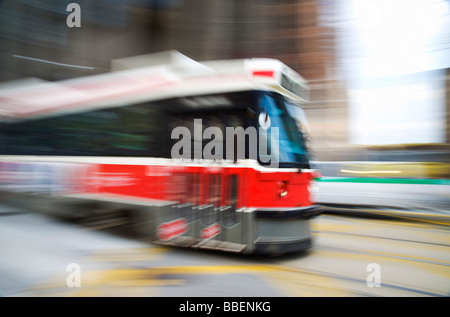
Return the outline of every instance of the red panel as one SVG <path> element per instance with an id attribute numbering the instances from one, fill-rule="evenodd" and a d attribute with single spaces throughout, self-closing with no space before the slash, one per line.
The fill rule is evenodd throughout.
<path id="1" fill-rule="evenodd" d="M 213 177 L 221 176 L 216 180 L 220 182 L 221 205 L 228 205 L 230 201 L 231 175 L 237 175 L 237 198 L 236 207 L 300 207 L 312 205 L 308 189 L 311 179 L 311 173 L 283 172 L 265 173 L 247 168 L 234 168 L 184 167 L 146 166 L 102 164 L 92 169 L 96 171 L 89 174 L 90 180 L 95 174 L 95 182 L 90 182 L 98 186 L 89 186 L 89 192 L 94 192 L 95 187 L 98 193 L 109 193 L 137 197 L 176 201 L 182 203 L 191 202 L 195 204 L 206 204 L 213 203 L 218 204 L 217 200 L 212 200 L 212 195 L 217 196 L 219 188 L 212 188 Z"/>
<path id="2" fill-rule="evenodd" d="M 290 173 L 285 172 L 265 173 L 261 173 L 257 171 L 253 171 L 246 181 L 248 185 L 248 207 L 302 207 L 311 205 L 310 196 L 308 190 L 308 186 L 310 182 L 310 173 L 298 173 L 294 172 Z M 288 192 L 285 196 L 281 197 L 280 192 L 281 187 Z"/>
<path id="3" fill-rule="evenodd" d="M 274 78 L 274 71 L 272 70 L 261 70 L 257 71 L 253 71 L 252 73 L 253 77 L 267 77 Z"/>

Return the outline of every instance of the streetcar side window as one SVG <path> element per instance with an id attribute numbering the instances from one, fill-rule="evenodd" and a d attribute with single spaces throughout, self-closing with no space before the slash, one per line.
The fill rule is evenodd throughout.
<path id="1" fill-rule="evenodd" d="M 4 130 L 4 142 L 1 150 L 3 154 L 17 154 L 21 155 L 44 154 L 49 154 L 49 149 L 52 145 L 53 138 L 52 137 L 53 130 L 37 121 L 28 121 L 30 122 L 12 123 L 6 123 Z"/>
<path id="2" fill-rule="evenodd" d="M 66 115 L 31 121 L 10 124 L 5 134 L 5 139 L 2 151 L 5 154 L 36 155 L 80 155 L 119 156 L 144 156 L 163 157 L 167 156 L 165 149 L 165 130 L 164 125 L 165 115 L 161 109 L 148 104 L 136 104 L 127 106 Z"/>
<path id="3" fill-rule="evenodd" d="M 139 104 L 134 104 L 118 107 L 94 110 L 14 123 L 7 127 L 4 154 L 29 155 L 67 155 L 96 156 L 138 156 L 171 158 L 171 150 L 179 140 L 170 138 L 172 130 L 177 127 L 185 127 L 190 131 L 191 145 L 191 158 L 202 158 L 203 150 L 212 141 L 222 143 L 224 147 L 212 147 L 212 142 L 206 160 L 210 157 L 225 159 L 234 153 L 227 153 L 227 128 L 231 128 L 256 126 L 256 115 L 258 108 L 258 92 L 249 91 L 245 92 L 175 98 Z M 245 151 L 239 151 L 242 157 L 236 159 L 250 158 L 249 150 L 250 138 L 249 134 L 245 134 Z M 216 127 L 213 139 L 203 138 L 203 132 L 209 127 Z M 238 130 L 232 129 L 234 139 Z M 200 128 L 201 136 L 196 133 Z M 237 141 L 233 141 L 236 147 Z"/>
<path id="4" fill-rule="evenodd" d="M 187 128 L 189 131 L 187 138 L 191 140 L 191 148 L 190 150 L 180 146 L 178 142 L 184 139 L 184 135 L 177 138 L 171 139 L 169 143 L 172 148 L 176 147 L 181 149 L 176 154 L 183 158 L 200 159 L 227 159 L 234 153 L 227 153 L 227 128 L 233 128 L 231 131 L 238 127 L 245 129 L 251 126 L 255 126 L 255 115 L 257 111 L 257 97 L 258 93 L 253 91 L 247 91 L 243 92 L 210 95 L 203 95 L 165 100 L 157 102 L 160 106 L 170 110 L 170 121 L 169 128 L 172 132 L 177 127 Z M 250 151 L 249 149 L 250 139 L 249 135 L 245 134 L 245 148 L 239 159 L 250 158 Z M 215 128 L 208 131 L 213 134 L 203 138 L 203 134 L 207 128 Z M 183 153 L 185 150 L 189 151 L 191 155 Z M 215 146 L 221 143 L 222 147 Z"/>
<path id="5" fill-rule="evenodd" d="M 0 154 L 4 154 L 6 153 L 7 139 L 7 129 L 8 125 L 5 123 L 1 123 L 0 121 Z"/>

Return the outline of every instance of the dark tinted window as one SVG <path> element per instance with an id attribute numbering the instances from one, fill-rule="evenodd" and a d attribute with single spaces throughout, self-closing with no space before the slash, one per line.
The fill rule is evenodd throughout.
<path id="1" fill-rule="evenodd" d="M 6 125 L 4 130 L 5 138 L 2 150 L 2 154 L 43 155 L 83 155 L 128 156 L 165 156 L 166 133 L 164 128 L 165 120 L 165 114 L 160 108 L 147 104 L 141 104 L 67 115 L 38 120 Z"/>

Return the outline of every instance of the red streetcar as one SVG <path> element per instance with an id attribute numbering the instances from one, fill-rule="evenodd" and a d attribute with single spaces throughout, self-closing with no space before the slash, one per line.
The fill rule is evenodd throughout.
<path id="1" fill-rule="evenodd" d="M 316 173 L 310 166 L 306 141 L 306 124 L 301 106 L 308 98 L 308 87 L 304 79 L 281 62 L 273 59 L 253 59 L 226 61 L 195 62 L 183 57 L 183 62 L 173 62 L 162 65 L 127 69 L 90 77 L 56 82 L 38 82 L 0 90 L 0 190 L 4 199 L 13 199 L 30 204 L 34 208 L 57 216 L 73 218 L 96 217 L 106 219 L 116 216 L 136 224 L 154 243 L 246 253 L 279 254 L 303 250 L 311 246 L 310 218 L 320 212 L 311 197 L 311 189 Z"/>

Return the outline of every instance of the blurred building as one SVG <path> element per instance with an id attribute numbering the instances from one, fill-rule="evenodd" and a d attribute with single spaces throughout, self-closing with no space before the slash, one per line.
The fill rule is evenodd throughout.
<path id="1" fill-rule="evenodd" d="M 23 59 L 17 56 L 34 58 L 63 64 L 89 67 L 79 69 L 85 71 L 95 68 L 95 72 L 107 71 L 111 60 L 117 58 L 174 49 L 196 60 L 222 59 L 261 56 L 279 58 L 311 80 L 321 80 L 326 77 L 328 68 L 326 64 L 332 61 L 333 55 L 332 30 L 319 26 L 319 1 L 291 0 L 276 1 L 272 0 L 227 1 L 213 0 L 134 0 L 120 1 L 116 0 L 76 1 L 81 7 L 81 28 L 69 28 L 66 24 L 66 18 L 71 13 L 66 11 L 67 4 L 73 1 L 41 0 L 20 1 L 4 0 L 0 2 L 0 37 L 2 49 L 1 56 L 2 67 L 0 80 L 33 76 L 51 80 L 63 77 L 69 67 Z M 67 72 L 67 77 L 81 75 L 76 72 Z"/>

